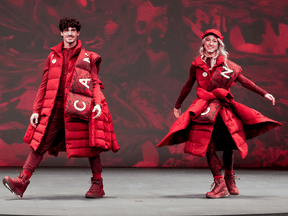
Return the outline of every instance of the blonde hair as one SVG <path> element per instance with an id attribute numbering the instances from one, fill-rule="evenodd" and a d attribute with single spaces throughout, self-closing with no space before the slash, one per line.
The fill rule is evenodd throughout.
<path id="1" fill-rule="evenodd" d="M 221 39 L 219 38 L 217 38 L 218 42 L 218 48 L 216 52 L 216 54 L 211 60 L 211 68 L 210 68 L 211 70 L 216 63 L 216 61 L 218 56 L 221 55 L 223 56 L 225 60 L 224 62 L 226 66 L 227 67 L 228 67 L 227 62 L 228 57 L 229 53 L 225 50 L 225 45 Z M 199 52 L 201 56 L 202 61 L 203 61 L 206 63 L 207 56 L 206 58 L 204 45 L 206 38 L 206 37 L 202 40 L 202 44 L 200 48 Z"/>

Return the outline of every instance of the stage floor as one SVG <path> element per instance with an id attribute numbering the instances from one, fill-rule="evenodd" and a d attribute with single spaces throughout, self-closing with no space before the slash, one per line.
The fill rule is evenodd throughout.
<path id="1" fill-rule="evenodd" d="M 254 170 L 236 170 L 236 175 L 242 178 L 236 182 L 240 191 L 240 195 L 217 199 L 207 199 L 205 195 L 213 181 L 212 175 L 208 169 L 157 169 L 135 168 L 104 168 L 102 174 L 106 196 L 100 199 L 85 199 L 85 194 L 90 186 L 89 181 L 91 176 L 89 168 L 45 168 L 39 167 L 34 174 L 28 187 L 22 199 L 15 196 L 1 184 L 0 189 L 0 215 L 122 215 L 144 216 L 153 215 L 266 215 L 288 215 L 288 171 Z M 0 176 L 2 180 L 7 174 L 12 178 L 18 176 L 17 170 L 21 172 L 21 168 L 12 168 L 0 167 Z"/>

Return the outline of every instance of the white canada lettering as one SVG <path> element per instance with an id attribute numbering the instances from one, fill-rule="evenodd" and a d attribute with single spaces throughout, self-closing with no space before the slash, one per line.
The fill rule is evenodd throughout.
<path id="1" fill-rule="evenodd" d="M 83 107 L 81 108 L 78 107 L 77 104 L 79 101 L 80 100 L 76 100 L 74 103 L 74 106 L 76 110 L 81 111 L 85 110 L 86 109 L 86 105 L 85 102 L 82 101 Z"/>
<path id="2" fill-rule="evenodd" d="M 228 79 L 230 79 L 230 77 L 226 74 L 231 73 L 234 71 L 224 66 L 223 67 L 226 71 L 221 72 L 221 75 Z"/>
<path id="3" fill-rule="evenodd" d="M 85 87 L 89 89 L 88 82 L 90 82 L 91 79 L 90 78 L 88 79 L 79 79 L 79 82 L 85 86 Z"/>
<path id="4" fill-rule="evenodd" d="M 89 56 L 88 55 L 86 52 L 85 55 L 88 56 L 88 57 L 85 57 L 85 58 L 82 60 L 87 62 L 90 63 Z"/>
<path id="5" fill-rule="evenodd" d="M 84 58 L 83 61 L 86 61 L 87 63 L 91 63 L 90 62 L 89 58 Z"/>
<path id="6" fill-rule="evenodd" d="M 210 111 L 210 107 L 208 107 L 205 112 L 201 113 L 201 115 L 205 115 L 209 113 Z"/>

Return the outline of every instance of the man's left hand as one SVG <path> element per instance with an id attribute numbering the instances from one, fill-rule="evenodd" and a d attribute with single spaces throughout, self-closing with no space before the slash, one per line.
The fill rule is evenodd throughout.
<path id="1" fill-rule="evenodd" d="M 98 104 L 97 103 L 94 107 L 94 108 L 92 112 L 98 111 L 97 112 L 97 114 L 92 118 L 94 119 L 95 118 L 99 118 L 101 114 L 102 110 L 101 112 L 101 106 Z"/>

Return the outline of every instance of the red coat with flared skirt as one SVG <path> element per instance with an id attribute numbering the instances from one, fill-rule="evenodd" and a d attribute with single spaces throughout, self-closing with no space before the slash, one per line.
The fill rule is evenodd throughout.
<path id="1" fill-rule="evenodd" d="M 169 132 L 157 146 L 160 147 L 167 145 L 179 144 L 185 142 L 184 152 L 197 156 L 205 156 L 210 141 L 219 142 L 224 142 L 231 139 L 239 151 L 242 158 L 246 157 L 248 153 L 248 146 L 245 140 L 250 139 L 282 124 L 264 116 L 257 111 L 242 104 L 235 102 L 233 96 L 230 92 L 230 87 L 234 85 L 237 80 L 243 82 L 242 85 L 264 96 L 266 92 L 241 75 L 241 67 L 227 59 L 226 65 L 223 56 L 219 56 L 214 67 L 211 71 L 200 56 L 192 63 L 190 73 L 191 80 L 186 82 L 189 84 L 188 91 L 182 89 L 183 97 L 179 97 L 180 101 L 180 105 L 190 91 L 195 81 L 197 81 L 197 99 L 191 105 L 176 121 L 171 127 Z M 226 140 L 213 140 L 212 133 L 213 132 L 217 116 L 221 116 L 226 128 L 231 136 L 231 138 Z M 222 129 L 217 128 L 217 132 L 221 133 Z M 176 108 L 180 107 L 176 102 Z M 243 80 L 245 80 L 245 86 Z"/>

